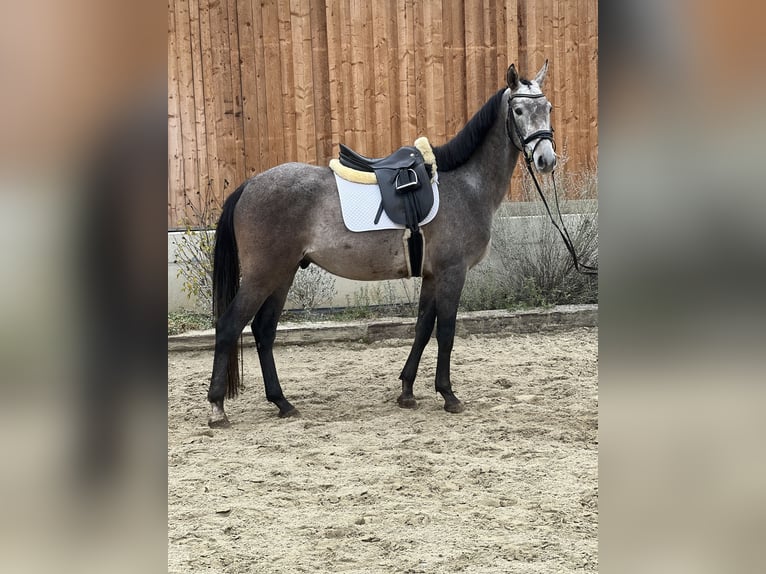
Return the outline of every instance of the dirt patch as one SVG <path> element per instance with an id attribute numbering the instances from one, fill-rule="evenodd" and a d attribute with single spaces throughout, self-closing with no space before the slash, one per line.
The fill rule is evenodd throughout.
<path id="1" fill-rule="evenodd" d="M 441 398 L 433 393 L 436 341 L 427 346 L 414 392 L 421 406 L 417 411 L 398 409 L 395 400 L 400 391 L 399 373 L 409 351 L 410 341 L 396 340 L 371 344 L 345 343 L 277 347 L 274 352 L 286 397 L 301 411 L 301 418 L 283 421 L 265 399 L 255 350 L 245 348 L 245 392 L 226 406 L 232 428 L 211 430 L 206 425 L 208 410 L 206 398 L 212 352 L 178 352 L 169 354 L 168 473 L 168 571 L 244 573 L 327 572 L 401 573 L 597 572 L 597 328 L 584 328 L 560 332 L 459 338 L 454 344 L 452 373 L 455 392 L 466 404 L 466 412 L 454 416 L 443 411 Z"/>

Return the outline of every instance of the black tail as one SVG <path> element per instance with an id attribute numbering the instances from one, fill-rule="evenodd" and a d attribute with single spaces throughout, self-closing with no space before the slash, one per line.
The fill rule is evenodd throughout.
<path id="1" fill-rule="evenodd" d="M 237 246 L 233 223 L 234 209 L 244 190 L 244 183 L 225 200 L 216 231 L 213 264 L 213 311 L 216 324 L 234 298 L 239 288 L 240 272 Z M 239 362 L 238 357 L 239 345 L 236 341 L 229 356 L 227 378 L 227 398 L 237 397 L 240 385 Z"/>

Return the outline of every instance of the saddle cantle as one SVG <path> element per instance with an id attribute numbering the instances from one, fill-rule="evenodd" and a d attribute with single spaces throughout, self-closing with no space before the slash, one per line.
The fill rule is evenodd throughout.
<path id="1" fill-rule="evenodd" d="M 381 193 L 381 202 L 374 221 L 376 226 L 384 210 L 390 220 L 407 228 L 410 232 L 406 236 L 409 255 L 408 265 L 412 276 L 420 276 L 423 262 L 424 242 L 419 223 L 426 219 L 434 204 L 434 196 L 432 184 L 436 170 L 435 159 L 429 143 L 426 138 L 419 138 L 413 146 L 404 146 L 385 158 L 368 158 L 341 144 L 338 164 L 355 172 L 355 179 L 360 182 L 377 183 Z M 343 177 L 337 163 L 334 159 L 330 164 L 334 171 Z M 428 162 L 424 157 L 424 152 L 428 157 Z"/>

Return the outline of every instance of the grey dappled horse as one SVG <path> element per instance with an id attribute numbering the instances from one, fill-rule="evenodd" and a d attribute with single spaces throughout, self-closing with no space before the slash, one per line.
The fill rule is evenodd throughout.
<path id="1" fill-rule="evenodd" d="M 217 320 L 215 352 L 208 398 L 212 406 L 209 426 L 228 426 L 223 398 L 236 396 L 239 388 L 238 337 L 251 319 L 268 400 L 278 406 L 280 417 L 298 414 L 282 393 L 272 352 L 278 320 L 297 269 L 313 263 L 338 276 L 359 280 L 382 280 L 408 277 L 402 230 L 384 230 L 358 233 L 349 231 L 343 223 L 334 174 L 329 168 L 288 162 L 256 175 L 244 183 L 226 200 L 217 229 L 214 257 L 214 309 Z M 458 305 L 467 271 L 481 261 L 489 250 L 492 217 L 504 199 L 521 149 L 541 174 L 552 171 L 556 163 L 550 120 L 551 105 L 540 91 L 548 68 L 547 60 L 533 81 L 521 79 L 512 64 L 507 71 L 507 87 L 494 94 L 452 141 L 434 148 L 439 178 L 440 207 L 436 218 L 421 229 L 426 240 L 416 333 L 410 354 L 400 375 L 403 390 L 397 401 L 402 408 L 417 408 L 413 387 L 422 353 L 435 327 L 438 349 L 435 388 L 442 395 L 446 412 L 459 413 L 465 408 L 453 392 L 449 373 Z"/>

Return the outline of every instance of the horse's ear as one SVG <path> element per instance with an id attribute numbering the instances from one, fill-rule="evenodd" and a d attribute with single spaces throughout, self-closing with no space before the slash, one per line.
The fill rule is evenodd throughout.
<path id="1" fill-rule="evenodd" d="M 512 63 L 508 68 L 506 76 L 507 84 L 511 91 L 516 91 L 519 85 L 519 77 L 514 64 Z"/>
<path id="2" fill-rule="evenodd" d="M 548 59 L 546 59 L 544 65 L 535 77 L 535 81 L 541 88 L 548 70 Z"/>

